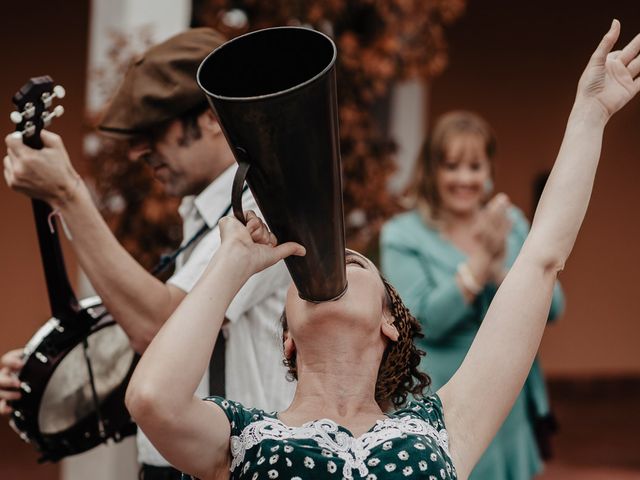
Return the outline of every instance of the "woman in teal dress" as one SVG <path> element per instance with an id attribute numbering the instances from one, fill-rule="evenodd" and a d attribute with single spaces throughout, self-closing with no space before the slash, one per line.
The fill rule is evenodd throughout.
<path id="1" fill-rule="evenodd" d="M 508 204 L 505 195 L 499 195 L 490 200 L 487 186 L 493 183 L 495 140 L 487 123 L 474 113 L 457 111 L 443 115 L 435 124 L 431 138 L 424 146 L 418 162 L 413 191 L 416 207 L 391 219 L 383 228 L 381 238 L 381 263 L 383 273 L 398 290 L 409 309 L 422 325 L 425 337 L 418 340 L 418 346 L 429 354 L 421 360 L 421 368 L 430 375 L 434 391 L 444 385 L 456 372 L 472 344 L 505 273 L 513 264 L 527 237 L 529 225 L 520 210 Z M 542 464 L 535 439 L 534 421 L 550 417 L 549 405 L 540 367 L 536 359 L 523 389 L 507 419 L 472 473 L 472 480 L 528 480 L 540 471 Z M 560 286 L 555 285 L 548 319 L 554 320 L 563 310 L 563 297 Z"/>
<path id="2" fill-rule="evenodd" d="M 126 403 L 136 422 L 167 460 L 177 468 L 201 480 L 224 479 L 389 479 L 466 480 L 514 404 L 530 370 L 545 327 L 557 274 L 567 260 L 586 212 L 598 162 L 603 131 L 608 119 L 640 90 L 640 37 L 620 52 L 609 54 L 621 28 L 616 20 L 596 50 L 581 78 L 563 142 L 525 243 L 489 307 L 467 355 L 453 377 L 433 395 L 421 397 L 428 378 L 418 370 L 420 355 L 413 342 L 421 330 L 391 285 L 382 279 L 372 262 L 355 252 L 348 252 L 346 270 L 348 288 L 339 300 L 314 304 L 300 298 L 294 285 L 287 292 L 284 354 L 297 381 L 295 397 L 287 410 L 267 414 L 219 397 L 203 401 L 194 394 L 207 365 L 228 306 L 241 287 L 255 273 L 291 255 L 305 255 L 304 247 L 290 242 L 279 245 L 258 217 L 247 214 L 247 225 L 228 217 L 220 223 L 221 245 L 199 281 L 160 330 L 142 356 L 127 388 Z M 403 406 L 409 395 L 416 397 Z"/>

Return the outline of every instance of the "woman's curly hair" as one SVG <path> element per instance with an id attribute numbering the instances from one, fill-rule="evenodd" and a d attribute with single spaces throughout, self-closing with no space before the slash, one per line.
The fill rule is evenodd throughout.
<path id="1" fill-rule="evenodd" d="M 380 275 L 385 288 L 386 307 L 393 318 L 393 324 L 400 334 L 397 341 L 389 341 L 382 358 L 377 378 L 375 395 L 376 401 L 383 411 L 388 411 L 391 407 L 398 408 L 405 404 L 409 395 L 420 398 L 424 395 L 424 391 L 431 383 L 430 377 L 425 373 L 419 370 L 420 360 L 426 353 L 415 346 L 415 339 L 423 337 L 421 325 L 405 306 L 396 290 L 385 278 Z M 284 363 L 288 370 L 288 379 L 297 381 L 297 366 L 295 352 L 290 358 L 285 358 Z M 283 342 L 288 328 L 286 313 L 282 312 Z"/>

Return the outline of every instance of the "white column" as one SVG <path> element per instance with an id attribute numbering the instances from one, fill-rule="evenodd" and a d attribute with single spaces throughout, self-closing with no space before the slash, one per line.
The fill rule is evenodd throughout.
<path id="1" fill-rule="evenodd" d="M 423 81 L 414 79 L 397 84 L 392 90 L 391 97 L 389 133 L 391 137 L 397 144 L 397 150 L 395 156 L 398 169 L 389 182 L 389 187 L 392 192 L 401 192 L 410 180 L 415 162 L 424 139 L 427 126 L 426 112 L 427 108 L 427 87 Z"/>
<path id="2" fill-rule="evenodd" d="M 135 50 L 142 51 L 144 47 L 140 45 L 141 37 L 148 32 L 154 44 L 158 43 L 177 33 L 182 31 L 188 27 L 191 13 L 191 2 L 187 0 L 92 0 L 90 38 L 88 66 L 89 66 L 89 80 L 98 69 L 109 68 L 108 50 L 111 46 L 112 33 L 125 34 Z M 100 110 L 106 101 L 105 92 L 100 92 L 94 83 L 90 81 L 87 90 L 87 108 L 91 113 Z"/>
<path id="3" fill-rule="evenodd" d="M 162 41 L 188 27 L 191 11 L 191 2 L 187 0 L 92 0 L 89 40 L 88 79 L 86 105 L 89 113 L 100 111 L 108 99 L 105 92 L 100 91 L 93 80 L 96 69 L 109 69 L 108 52 L 113 33 L 126 34 L 132 43 L 133 48 L 141 52 L 145 46 L 138 44 L 145 33 L 149 35 L 154 43 Z M 137 480 L 138 467 L 136 457 L 135 439 L 130 437 L 119 443 L 97 447 L 88 452 L 65 459 L 61 465 L 61 480 Z M 79 295 L 84 298 L 93 292 L 86 278 L 81 278 Z"/>

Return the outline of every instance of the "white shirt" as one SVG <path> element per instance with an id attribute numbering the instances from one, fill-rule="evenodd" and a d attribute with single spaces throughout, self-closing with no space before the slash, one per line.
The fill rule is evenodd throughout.
<path id="1" fill-rule="evenodd" d="M 229 321 L 222 329 L 226 341 L 225 358 L 225 385 L 226 397 L 246 405 L 270 411 L 281 411 L 290 405 L 296 385 L 286 380 L 286 369 L 283 364 L 283 357 L 280 318 L 283 311 L 286 292 L 291 280 L 283 261 L 253 276 L 238 293 L 225 313 Z M 212 229 L 177 258 L 175 274 L 167 281 L 187 293 L 194 287 L 213 255 L 220 245 L 219 229 L 215 223 L 230 205 L 233 178 L 238 167 L 235 163 L 219 176 L 197 197 L 185 197 L 180 205 L 179 212 L 183 220 L 183 242 L 188 241 L 205 223 Z M 142 431 L 137 429 L 138 462 L 156 466 L 170 465 L 151 444 Z M 243 211 L 252 210 L 261 216 L 251 192 L 247 191 L 243 196 Z M 202 398 L 208 396 L 208 383 L 209 375 L 207 370 L 195 393 Z"/>

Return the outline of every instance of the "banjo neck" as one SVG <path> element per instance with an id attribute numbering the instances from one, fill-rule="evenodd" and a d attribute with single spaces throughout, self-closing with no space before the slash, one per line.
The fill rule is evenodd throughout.
<path id="1" fill-rule="evenodd" d="M 32 199 L 32 206 L 38 239 L 40 253 L 43 266 L 51 311 L 52 315 L 62 321 L 68 321 L 76 316 L 80 308 L 68 278 L 58 233 L 58 225 L 51 221 L 52 231 L 49 226 L 49 219 L 53 209 L 45 202 L 37 199 Z"/>
<path id="2" fill-rule="evenodd" d="M 58 228 L 52 216 L 53 211 L 46 202 L 36 199 L 32 199 L 32 206 L 51 311 L 53 316 L 63 322 L 75 319 L 80 308 L 68 278 L 58 232 Z M 40 134 L 41 130 L 50 124 L 54 117 L 61 116 L 64 110 L 61 106 L 56 106 L 52 112 L 47 111 L 55 97 L 62 98 L 65 90 L 60 87 L 53 88 L 53 80 L 47 76 L 33 78 L 14 95 L 13 102 L 17 106 L 17 111 L 12 113 L 11 118 L 16 124 L 16 131 L 21 131 L 23 143 L 34 149 L 43 149 L 43 144 Z"/>

